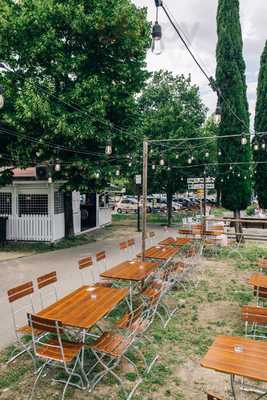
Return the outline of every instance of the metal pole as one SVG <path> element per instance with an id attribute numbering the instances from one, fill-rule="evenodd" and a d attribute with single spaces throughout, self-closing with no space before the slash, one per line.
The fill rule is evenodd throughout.
<path id="1" fill-rule="evenodd" d="M 140 205 L 141 193 L 141 189 L 140 185 L 137 185 L 138 195 L 138 201 L 137 218 L 137 231 L 140 232 L 141 232 L 140 215 Z"/>
<path id="2" fill-rule="evenodd" d="M 204 168 L 204 232 L 206 232 L 206 222 L 207 210 L 206 205 L 207 207 L 207 194 L 206 177 L 206 168 Z"/>
<path id="3" fill-rule="evenodd" d="M 145 140 L 143 143 L 143 194 L 143 198 L 142 219 L 142 260 L 143 262 L 145 257 L 146 243 L 147 223 L 146 219 L 147 215 L 147 185 L 148 165 L 148 141 Z"/>

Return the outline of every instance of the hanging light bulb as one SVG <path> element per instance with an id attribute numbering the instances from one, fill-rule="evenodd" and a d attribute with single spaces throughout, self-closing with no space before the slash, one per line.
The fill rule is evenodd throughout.
<path id="1" fill-rule="evenodd" d="M 218 99 L 217 106 L 215 112 L 212 117 L 213 121 L 216 125 L 219 125 L 221 122 L 221 114 L 222 112 L 221 107 Z"/>
<path id="2" fill-rule="evenodd" d="M 242 136 L 241 140 L 241 144 L 244 145 L 246 145 L 248 141 L 247 140 L 246 136 Z"/>
<path id="3" fill-rule="evenodd" d="M 206 152 L 205 155 L 206 158 L 210 157 L 209 156 L 209 152 Z"/>
<path id="4" fill-rule="evenodd" d="M 109 139 L 107 142 L 105 150 L 105 154 L 107 155 L 111 155 L 112 153 L 112 141 Z"/>
<path id="5" fill-rule="evenodd" d="M 100 174 L 99 171 L 95 173 L 95 178 L 98 179 L 100 178 Z"/>
<path id="6" fill-rule="evenodd" d="M 51 184 L 53 183 L 53 180 L 51 174 L 48 176 L 48 183 Z"/>
<path id="7" fill-rule="evenodd" d="M 132 166 L 132 162 L 129 162 L 128 165 L 130 168 Z"/>
<path id="8" fill-rule="evenodd" d="M 265 150 L 266 148 L 266 144 L 264 141 L 261 145 L 262 150 Z"/>
<path id="9" fill-rule="evenodd" d="M 221 180 L 221 183 L 225 182 L 224 181 L 223 177 Z"/>
<path id="10" fill-rule="evenodd" d="M 221 156 L 222 154 L 222 152 L 219 148 L 218 152 L 218 156 Z"/>
<path id="11" fill-rule="evenodd" d="M 255 151 L 258 151 L 259 150 L 259 146 L 258 143 L 255 143 L 253 147 Z"/>
<path id="12" fill-rule="evenodd" d="M 165 165 L 165 161 L 162 156 L 160 160 L 160 165 L 163 166 Z"/>
<path id="13" fill-rule="evenodd" d="M 188 160 L 188 164 L 192 164 L 192 158 L 189 158 Z"/>
<path id="14" fill-rule="evenodd" d="M 156 168 L 156 166 L 154 162 L 152 165 L 152 170 L 155 170 Z"/>
<path id="15" fill-rule="evenodd" d="M 227 177 L 228 181 L 230 178 L 228 175 Z"/>
<path id="16" fill-rule="evenodd" d="M 232 171 L 233 169 L 232 165 L 230 165 L 229 170 Z"/>
<path id="17" fill-rule="evenodd" d="M 241 176 L 239 172 L 237 176 L 240 177 Z"/>
<path id="18" fill-rule="evenodd" d="M 175 158 L 178 159 L 179 159 L 179 155 L 177 153 Z"/>
<path id="19" fill-rule="evenodd" d="M 61 170 L 61 166 L 58 158 L 56 161 L 55 167 L 55 171 L 58 172 Z"/>
<path id="20" fill-rule="evenodd" d="M 120 176 L 120 170 L 118 168 L 116 171 L 116 176 Z"/>
<path id="21" fill-rule="evenodd" d="M 159 21 L 156 21 L 152 29 L 152 45 L 151 49 L 154 54 L 156 55 L 160 55 L 162 52 L 162 29 L 158 22 Z"/>
<path id="22" fill-rule="evenodd" d="M 244 176 L 244 179 L 247 180 L 247 176 Z"/>
<path id="23" fill-rule="evenodd" d="M 168 167 L 167 170 L 170 171 L 171 169 L 172 168 Z"/>
<path id="24" fill-rule="evenodd" d="M 126 157 L 128 159 L 130 159 L 130 155 L 128 153 Z"/>
<path id="25" fill-rule="evenodd" d="M 4 98 L 3 94 L 4 92 L 4 88 L 1 84 L 0 87 L 0 108 L 1 110 L 4 106 Z"/>

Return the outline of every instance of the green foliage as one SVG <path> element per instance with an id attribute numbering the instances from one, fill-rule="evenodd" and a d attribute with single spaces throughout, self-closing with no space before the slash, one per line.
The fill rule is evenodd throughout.
<path id="1" fill-rule="evenodd" d="M 266 112 L 267 104 L 267 41 L 261 58 L 260 74 L 259 72 L 257 95 L 257 99 L 255 121 L 255 132 L 267 132 L 267 116 Z M 267 192 L 266 188 L 267 172 L 267 164 L 257 164 L 256 168 L 255 187 L 256 194 L 257 194 L 260 207 L 267 208 Z M 266 150 L 263 150 L 260 145 L 258 152 L 254 151 L 254 160 L 258 162 L 267 162 L 267 154 Z M 267 146 L 267 140 L 266 136 L 263 136 L 261 142 Z"/>
<path id="2" fill-rule="evenodd" d="M 256 207 L 255 205 L 251 205 L 249 206 L 248 206 L 246 210 L 246 214 L 249 216 L 253 216 L 255 215 Z"/>
<path id="3" fill-rule="evenodd" d="M 148 83 L 139 100 L 139 106 L 142 124 L 142 129 L 144 137 L 151 139 L 179 139 L 187 137 L 197 137 L 203 134 L 202 127 L 205 119 L 206 109 L 201 100 L 198 87 L 192 85 L 190 77 L 181 76 L 175 76 L 170 72 L 159 71 L 154 73 L 153 77 Z M 183 168 L 187 163 L 189 156 L 193 156 L 192 149 L 194 142 L 181 145 L 182 144 L 177 142 L 170 146 L 170 143 L 163 147 L 154 145 L 149 158 L 149 192 L 163 192 L 167 194 L 167 198 L 169 209 L 171 212 L 172 195 L 177 191 L 182 191 L 186 189 L 186 177 L 194 172 Z M 165 159 L 165 166 L 158 166 L 161 158 Z M 152 162 L 156 164 L 156 171 L 151 168 Z M 201 173 L 198 168 L 197 173 Z"/>
<path id="4" fill-rule="evenodd" d="M 239 12 L 239 0 L 219 0 L 217 19 L 217 31 L 218 35 L 217 54 L 217 63 L 216 80 L 222 96 L 221 102 L 222 120 L 219 129 L 219 135 L 223 136 L 226 135 L 241 134 L 249 131 L 249 119 L 248 104 L 246 95 L 245 66 L 242 51 L 243 46 Z M 222 138 L 217 142 L 222 152 L 220 162 L 226 164 L 220 167 L 220 188 L 222 192 L 222 205 L 227 209 L 234 211 L 245 209 L 249 205 L 251 194 L 251 181 L 249 168 L 248 164 L 238 165 L 234 167 L 233 172 L 229 172 L 229 167 L 232 162 L 246 162 L 250 161 L 250 144 L 245 145 L 241 145 L 241 138 L 237 137 L 232 139 Z"/>
<path id="5" fill-rule="evenodd" d="M 150 27 L 146 19 L 146 10 L 137 8 L 130 0 L 65 0 L 48 0 L 44 2 L 37 0 L 22 0 L 18 2 L 0 0 L 1 15 L 0 20 L 0 60 L 6 63 L 14 72 L 0 71 L 0 79 L 5 88 L 5 105 L 1 116 L 4 126 L 19 132 L 20 136 L 5 135 L 1 150 L 10 156 L 11 164 L 15 162 L 19 167 L 27 167 L 35 161 L 39 163 L 53 161 L 58 157 L 65 163 L 61 172 L 55 174 L 55 179 L 62 178 L 68 181 L 66 187 L 83 190 L 104 188 L 114 174 L 117 161 L 107 159 L 104 154 L 105 145 L 108 138 L 112 138 L 114 153 L 122 154 L 136 147 L 137 137 L 132 133 L 135 126 L 136 106 L 135 96 L 142 88 L 148 76 L 145 67 L 146 51 L 150 43 Z M 71 151 L 60 151 L 50 143 L 68 147 Z M 93 175 L 98 167 L 102 178 L 96 180 Z M 26 140 L 25 135 L 33 137 L 34 141 Z M 114 125 L 122 127 L 123 132 L 115 129 Z M 101 156 L 92 156 L 91 152 L 97 152 Z M 58 98 L 69 105 L 63 104 Z"/>

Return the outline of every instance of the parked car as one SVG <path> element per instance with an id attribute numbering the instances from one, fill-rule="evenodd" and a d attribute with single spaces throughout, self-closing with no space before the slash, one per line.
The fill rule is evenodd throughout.
<path id="1" fill-rule="evenodd" d="M 122 199 L 118 202 L 116 203 L 115 208 L 115 212 L 120 213 L 118 214 L 125 213 L 137 213 L 138 207 L 138 202 L 135 198 L 131 198 L 127 197 Z M 152 212 L 152 207 L 150 203 L 148 203 L 147 208 L 147 212 L 150 213 Z"/>

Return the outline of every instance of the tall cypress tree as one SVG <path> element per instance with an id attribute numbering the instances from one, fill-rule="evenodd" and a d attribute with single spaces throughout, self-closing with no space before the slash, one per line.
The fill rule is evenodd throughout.
<path id="1" fill-rule="evenodd" d="M 239 10 L 239 0 L 219 0 L 217 19 L 217 32 L 218 36 L 217 51 L 217 59 L 216 82 L 221 94 L 220 99 L 222 118 L 218 131 L 220 136 L 231 135 L 236 135 L 249 132 L 249 118 L 248 103 L 246 93 L 245 64 L 242 53 L 243 47 Z M 234 212 L 235 218 L 240 218 L 240 211 L 246 208 L 250 202 L 251 194 L 251 181 L 249 164 L 230 165 L 235 162 L 250 162 L 250 146 L 249 142 L 245 145 L 241 145 L 241 137 L 234 138 L 222 138 L 218 140 L 218 146 L 222 153 L 218 161 L 226 165 L 220 165 L 220 180 L 222 192 L 222 205 L 226 208 Z M 237 223 L 236 228 L 238 234 L 240 227 Z"/>
<path id="2" fill-rule="evenodd" d="M 261 59 L 261 63 L 258 83 L 257 94 L 257 99 L 255 121 L 255 131 L 260 133 L 263 132 L 267 132 L 267 66 L 267 40 L 265 46 Z M 266 209 L 267 207 L 267 190 L 266 186 L 267 180 L 267 164 L 257 164 L 256 171 L 255 186 L 255 190 L 258 197 L 260 207 Z M 259 150 L 254 152 L 254 160 L 261 162 L 267 162 L 267 136 L 259 134 L 260 142 Z M 261 145 L 265 144 L 265 146 Z"/>

